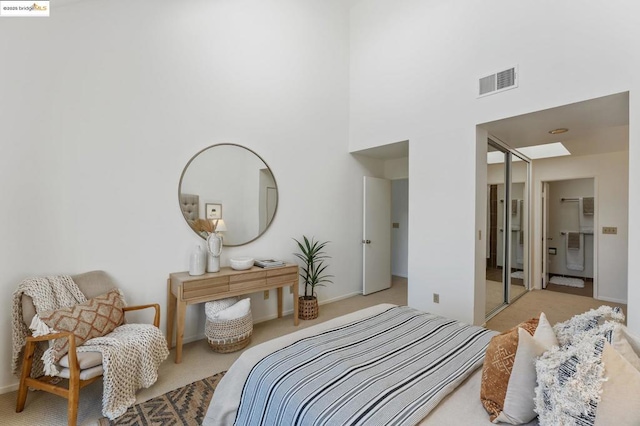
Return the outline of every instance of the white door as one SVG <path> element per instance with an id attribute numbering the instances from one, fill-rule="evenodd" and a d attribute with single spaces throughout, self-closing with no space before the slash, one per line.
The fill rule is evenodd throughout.
<path id="1" fill-rule="evenodd" d="M 365 295 L 389 288 L 391 284 L 391 181 L 386 179 L 364 177 L 363 241 L 363 294 Z"/>
<path id="2" fill-rule="evenodd" d="M 545 289 L 548 283 L 549 255 L 548 243 L 551 239 L 549 236 L 549 226 L 548 222 L 549 214 L 549 205 L 548 200 L 549 184 L 546 182 L 542 182 L 542 254 L 542 288 Z"/>

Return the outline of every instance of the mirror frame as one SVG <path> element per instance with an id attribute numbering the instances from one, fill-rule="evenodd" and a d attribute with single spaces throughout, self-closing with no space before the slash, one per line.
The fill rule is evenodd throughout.
<path id="1" fill-rule="evenodd" d="M 273 179 L 277 193 L 277 199 L 272 219 L 266 226 L 265 229 L 252 239 L 238 244 L 230 244 L 224 243 L 224 246 L 229 247 L 235 247 L 248 244 L 254 241 L 266 233 L 274 221 L 277 214 L 279 202 L 279 189 L 277 181 L 270 166 L 267 163 L 261 156 L 251 149 L 239 144 L 231 143 L 220 143 L 207 146 L 199 151 L 189 159 L 182 171 L 178 186 L 178 204 L 181 215 L 191 230 L 202 239 L 206 240 L 206 237 L 196 231 L 188 222 L 183 213 L 180 201 L 182 183 L 186 172 L 191 164 L 199 155 L 212 148 L 220 146 L 234 146 L 245 150 L 256 156 L 265 166 L 273 178 Z"/>

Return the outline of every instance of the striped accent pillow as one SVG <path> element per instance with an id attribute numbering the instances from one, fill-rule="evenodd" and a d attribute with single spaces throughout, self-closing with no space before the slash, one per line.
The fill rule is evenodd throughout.
<path id="1" fill-rule="evenodd" d="M 45 312 L 40 314 L 40 319 L 52 329 L 58 332 L 68 331 L 75 335 L 75 343 L 78 347 L 91 338 L 104 336 L 108 334 L 124 322 L 124 314 L 123 309 L 125 304 L 119 289 L 114 289 L 109 292 L 73 306 Z M 69 343 L 67 338 L 55 339 L 53 345 L 54 359 L 55 363 L 68 353 Z"/>

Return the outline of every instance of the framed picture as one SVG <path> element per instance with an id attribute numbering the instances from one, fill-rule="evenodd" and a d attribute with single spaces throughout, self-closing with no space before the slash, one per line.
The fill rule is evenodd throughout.
<path id="1" fill-rule="evenodd" d="M 205 213 L 206 219 L 221 219 L 222 217 L 222 205 L 220 204 L 205 203 Z"/>

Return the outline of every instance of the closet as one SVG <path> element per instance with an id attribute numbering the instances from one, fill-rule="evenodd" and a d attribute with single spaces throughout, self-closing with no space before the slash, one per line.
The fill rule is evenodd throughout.
<path id="1" fill-rule="evenodd" d="M 529 160 L 497 140 L 488 139 L 487 172 L 487 226 L 486 297 L 485 314 L 488 319 L 529 290 L 529 252 L 528 248 L 529 234 Z"/>

